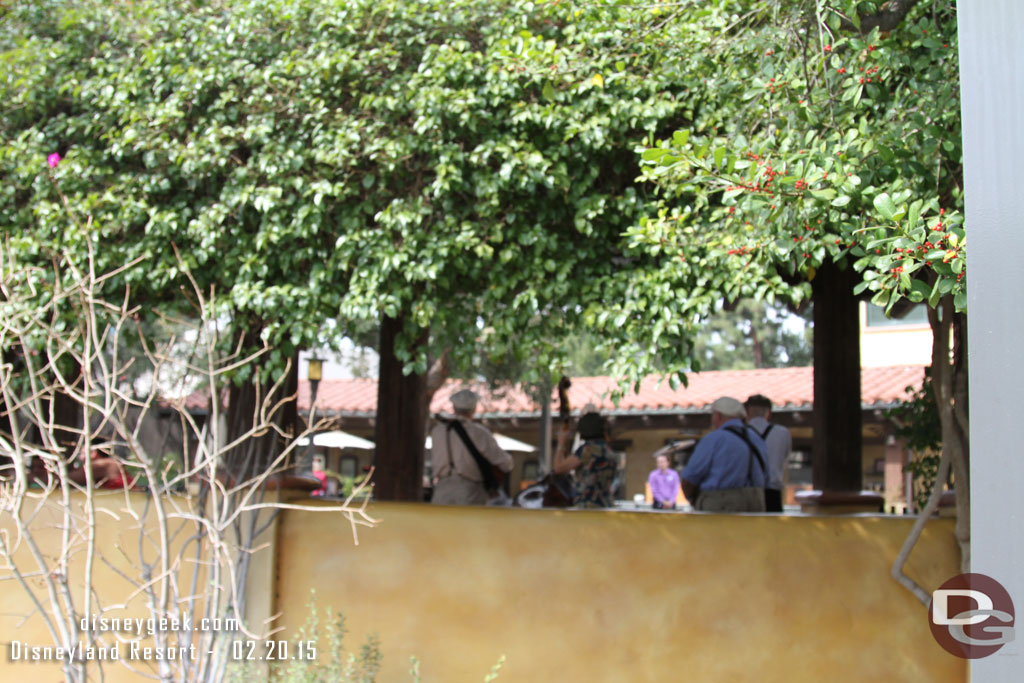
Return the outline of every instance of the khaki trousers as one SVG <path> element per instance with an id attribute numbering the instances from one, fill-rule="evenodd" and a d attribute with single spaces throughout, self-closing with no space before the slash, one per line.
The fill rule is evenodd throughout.
<path id="1" fill-rule="evenodd" d="M 482 483 L 469 480 L 457 475 L 452 475 L 441 479 L 435 485 L 431 500 L 434 504 L 457 505 L 485 505 L 488 501 L 487 494 Z"/>
<path id="2" fill-rule="evenodd" d="M 695 503 L 695 509 L 700 511 L 717 512 L 766 512 L 764 490 L 760 488 L 750 487 L 732 489 L 701 491 Z"/>

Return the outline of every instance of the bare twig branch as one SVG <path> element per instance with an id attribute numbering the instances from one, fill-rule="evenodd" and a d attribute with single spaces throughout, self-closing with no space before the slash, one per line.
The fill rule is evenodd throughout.
<path id="1" fill-rule="evenodd" d="M 161 661 L 149 672 L 136 663 L 120 662 L 138 675 L 169 681 L 218 680 L 224 677 L 229 643 L 235 637 L 259 638 L 273 632 L 273 625 L 246 617 L 246 579 L 251 556 L 268 550 L 261 538 L 282 510 L 311 510 L 344 516 L 358 544 L 358 528 L 378 523 L 367 511 L 368 492 L 365 480 L 344 502 L 328 505 L 270 500 L 266 493 L 297 452 L 297 435 L 277 418 L 297 397 L 285 391 L 287 374 L 257 387 L 251 410 L 230 412 L 236 422 L 229 438 L 223 431 L 221 398 L 237 370 L 254 367 L 270 348 L 248 349 L 240 338 L 225 352 L 216 327 L 214 293 L 205 294 L 181 263 L 199 320 L 175 320 L 175 328 L 196 339 L 184 355 L 178 352 L 175 333 L 162 340 L 148 337 L 136 319 L 138 310 L 127 287 L 112 299 L 105 296 L 115 276 L 137 265 L 131 263 L 108 273 L 98 273 L 91 243 L 82 262 L 60 253 L 48 271 L 20 262 L 10 246 L 0 247 L 0 301 L 6 309 L 0 319 L 0 414 L 4 418 L 0 452 L 11 464 L 0 466 L 0 508 L 6 521 L 0 529 L 0 578 L 24 593 L 31 608 L 24 618 L 41 619 L 55 645 L 69 649 L 80 641 L 100 647 L 113 636 L 80 627 L 81 618 L 116 614 L 143 598 L 152 618 L 238 619 L 237 632 L 156 632 L 146 637 L 157 647 L 187 647 L 200 642 L 195 660 Z M 174 377 L 173 386 L 204 385 L 210 399 L 208 416 L 190 413 L 183 396 L 164 396 L 161 377 Z M 95 663 L 78 660 L 64 664 L 65 679 L 80 682 L 97 674 Z M 112 551 L 101 535 L 108 522 L 135 536 L 135 544 L 117 543 Z M 113 598 L 97 589 L 102 572 L 118 577 L 130 587 Z M 179 429 L 182 451 L 170 460 L 164 453 L 172 427 Z M 102 493 L 102 486 L 115 484 L 144 481 L 146 490 Z M 236 449 L 244 454 L 239 470 L 226 468 L 227 455 Z M 143 373 L 153 378 L 144 390 L 122 378 Z M 71 421 L 54 407 L 59 399 L 76 407 Z M 102 443 L 103 454 L 90 455 Z M 155 441 L 150 433 L 163 429 Z"/>

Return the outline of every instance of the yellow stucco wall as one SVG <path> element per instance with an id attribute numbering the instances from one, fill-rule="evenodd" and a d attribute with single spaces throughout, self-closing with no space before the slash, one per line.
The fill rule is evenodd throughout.
<path id="1" fill-rule="evenodd" d="M 260 621 L 277 610 L 291 642 L 307 616 L 311 588 L 316 588 L 318 606 L 344 610 L 349 634 L 345 643 L 355 650 L 367 634 L 378 633 L 385 655 L 381 681 L 407 681 L 410 655 L 422 660 L 423 681 L 479 681 L 503 653 L 507 658 L 501 680 L 636 681 L 667 680 L 722 681 L 965 681 L 967 668 L 931 640 L 925 608 L 889 577 L 890 564 L 910 527 L 910 519 L 869 517 L 789 517 L 461 508 L 405 504 L 375 504 L 372 511 L 382 524 L 360 533 L 360 546 L 353 546 L 349 525 L 337 514 L 284 510 L 253 567 L 247 596 Z M 51 644 L 46 631 L 21 589 L 9 580 L 0 582 L 0 680 L 52 680 L 61 677 L 58 664 L 10 662 L 6 650 L 12 639 L 36 645 Z M 931 521 L 907 571 L 930 589 L 959 572 L 951 519 Z M 101 494 L 98 542 L 103 556 L 122 571 L 130 567 L 138 535 L 121 493 Z M 129 597 L 131 585 L 104 563 L 97 564 L 96 588 L 105 605 Z M 40 517 L 42 542 L 50 553 L 59 531 L 56 506 Z M 125 669 L 107 666 L 107 681 L 141 680 Z M 134 596 L 126 611 L 144 617 L 144 597 Z M 131 506 L 138 509 L 143 494 L 131 494 Z M 10 530 L 10 517 L 0 519 L 0 529 Z M 82 571 L 79 557 L 71 571 Z"/>
<path id="2" fill-rule="evenodd" d="M 869 517 L 790 517 L 462 508 L 380 503 L 372 508 L 382 525 L 360 534 L 361 545 L 353 548 L 348 526 L 339 518 L 298 511 L 283 516 L 279 530 L 277 602 L 287 634 L 294 634 L 306 617 L 311 588 L 316 587 L 318 604 L 344 610 L 350 648 L 357 648 L 366 634 L 378 633 L 384 654 L 382 681 L 408 681 L 409 656 L 420 658 L 423 681 L 479 681 L 503 653 L 507 658 L 501 678 L 513 681 L 857 681 L 966 681 L 965 663 L 947 654 L 931 638 L 925 608 L 889 577 L 889 569 L 910 526 L 910 519 Z M 907 572 L 931 589 L 958 573 L 958 553 L 949 520 L 930 522 Z"/>
<path id="3" fill-rule="evenodd" d="M 70 597 L 78 616 L 100 616 L 107 619 L 149 619 L 152 615 L 148 608 L 149 597 L 143 589 L 143 562 L 151 563 L 154 580 L 161 575 L 161 542 L 152 505 L 147 507 L 148 494 L 142 492 L 100 491 L 95 493 L 96 526 L 91 603 L 86 609 L 85 596 L 87 514 L 84 495 L 73 493 L 66 508 L 57 494 L 40 503 L 38 498 L 24 501 L 21 518 L 31 521 L 32 538 L 50 568 L 55 567 L 65 526 L 72 529 L 68 567 Z M 11 642 L 18 642 L 25 648 L 57 645 L 26 591 L 15 578 L 10 567 L 0 565 L 0 681 L 62 681 L 61 662 L 12 660 Z M 164 500 L 167 523 L 168 572 L 177 572 L 179 593 L 169 592 L 169 601 L 185 611 L 192 596 L 200 606 L 211 576 L 203 557 L 195 557 L 195 545 L 191 543 L 195 528 L 191 522 L 174 515 L 193 512 L 185 497 Z M 257 540 L 249 569 L 248 605 L 256 624 L 270 617 L 273 597 L 275 528 L 272 523 Z M 103 679 L 109 683 L 134 682 L 158 675 L 156 656 L 143 650 L 158 645 L 149 637 L 139 638 L 124 632 L 117 649 L 121 662 L 105 661 L 102 666 Z M 0 512 L 0 533 L 14 551 L 14 563 L 26 577 L 26 582 L 48 615 L 53 613 L 44 582 L 33 576 L 39 571 L 26 538 L 19 538 L 9 511 Z M 203 638 L 197 627 L 191 633 L 169 622 L 164 627 L 154 624 L 168 638 L 163 645 L 172 649 L 193 644 L 202 648 Z M 109 655 L 118 641 L 114 632 L 100 628 L 93 631 L 98 636 L 97 647 Z M 101 680 L 99 667 L 94 661 L 90 666 L 90 680 Z M 65 525 L 64 509 L 72 510 L 72 524 Z M 130 640 L 138 640 L 138 649 L 132 650 Z M 186 650 L 186 660 L 196 661 Z M 259 519 L 267 521 L 265 510 Z M 229 531 L 227 543 L 233 542 Z"/>

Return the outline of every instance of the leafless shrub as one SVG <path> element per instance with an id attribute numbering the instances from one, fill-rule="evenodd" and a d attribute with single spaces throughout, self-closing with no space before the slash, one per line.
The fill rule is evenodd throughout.
<path id="1" fill-rule="evenodd" d="M 129 290 L 113 301 L 100 295 L 121 271 L 97 274 L 91 245 L 84 264 L 61 253 L 48 269 L 27 265 L 6 245 L 0 252 L 0 583 L 16 584 L 31 606 L 24 619 L 42 619 L 54 647 L 80 649 L 62 662 L 66 681 L 102 680 L 105 666 L 127 666 L 144 676 L 165 681 L 221 681 L 237 638 L 264 638 L 275 631 L 272 623 L 256 623 L 247 615 L 246 584 L 250 563 L 280 509 L 303 508 L 346 516 L 355 535 L 359 526 L 376 523 L 367 513 L 365 483 L 337 505 L 284 499 L 282 485 L 296 457 L 298 434 L 287 433 L 274 418 L 291 397 L 272 391 L 260 398 L 245 431 L 227 440 L 220 399 L 235 370 L 258 362 L 268 349 L 245 354 L 239 346 L 225 354 L 217 336 L 213 294 L 204 292 L 189 278 L 189 299 L 195 307 L 194 321 L 176 321 L 175 329 L 194 328 L 188 336 L 196 352 L 183 355 L 181 336 L 158 340 L 143 335 Z M 242 477 L 226 468 L 227 454 L 269 434 L 277 435 L 274 456 L 257 473 Z M 174 620 L 183 627 L 160 629 L 142 635 L 90 627 L 92 620 L 139 615 L 139 604 L 144 603 L 143 619 Z M 190 412 L 183 396 L 163 396 L 161 376 L 196 381 L 210 397 L 208 415 Z M 145 646 L 187 653 L 181 658 L 124 657 L 127 647 L 144 642 Z M 93 662 L 80 656 L 86 649 L 122 648 L 118 662 Z M 130 532 L 134 545 L 99 538 L 113 517 L 121 539 Z M 237 620 L 238 630 L 197 628 L 205 620 Z M 135 484 L 136 490 L 102 491 L 112 478 Z M 113 576 L 128 588 L 115 596 L 101 587 Z M 172 432 L 180 443 L 180 451 L 168 456 L 163 450 Z M 143 389 L 124 378 L 143 374 L 153 378 Z M 89 455 L 99 446 L 106 470 L 90 463 Z"/>

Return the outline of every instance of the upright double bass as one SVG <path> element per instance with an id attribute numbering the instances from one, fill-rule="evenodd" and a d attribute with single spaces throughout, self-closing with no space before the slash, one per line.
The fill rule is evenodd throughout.
<path id="1" fill-rule="evenodd" d="M 571 386 L 571 381 L 567 376 L 563 375 L 560 379 L 557 386 L 559 402 L 559 419 L 564 423 L 569 423 L 571 419 L 571 408 L 568 391 Z"/>

